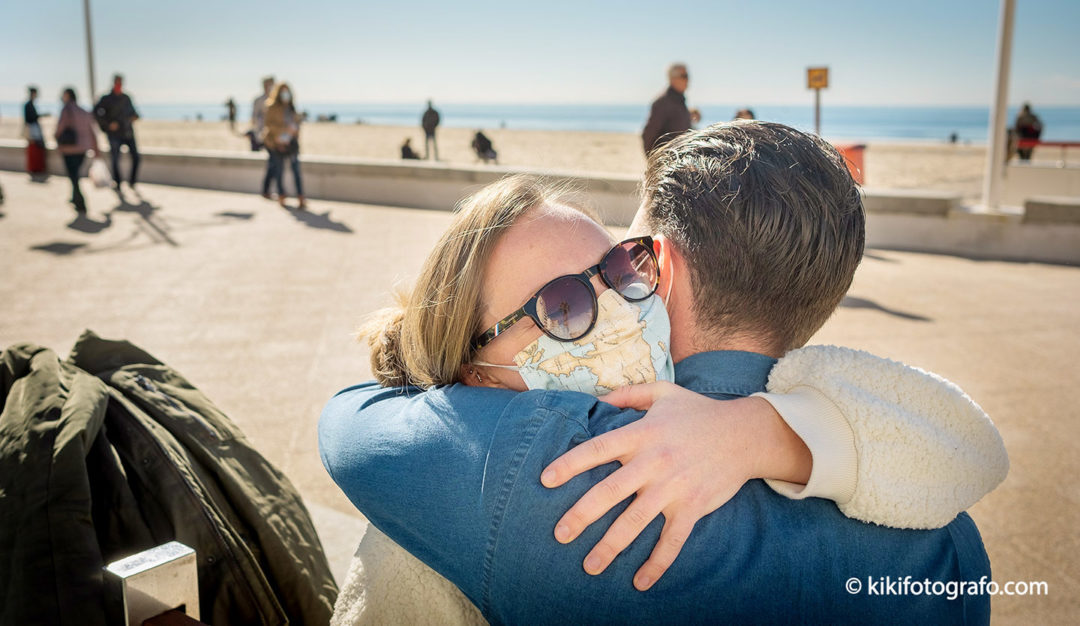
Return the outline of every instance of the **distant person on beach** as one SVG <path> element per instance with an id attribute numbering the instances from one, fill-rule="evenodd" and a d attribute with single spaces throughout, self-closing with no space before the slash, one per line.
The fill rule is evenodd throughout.
<path id="1" fill-rule="evenodd" d="M 733 119 L 736 120 L 752 120 L 756 119 L 754 114 L 752 110 L 748 108 L 744 108 L 737 111 Z"/>
<path id="2" fill-rule="evenodd" d="M 435 133 L 440 121 L 440 115 L 433 107 L 432 100 L 427 100 L 427 108 L 423 115 L 421 124 L 425 134 L 425 151 L 424 158 L 427 159 L 434 155 L 434 160 L 438 161 L 437 145 Z"/>
<path id="3" fill-rule="evenodd" d="M 26 156 L 26 170 L 33 177 L 37 177 L 46 173 L 46 156 L 44 139 L 39 120 L 40 116 L 36 109 L 35 101 L 39 92 L 35 86 L 28 86 L 28 100 L 24 105 L 24 121 L 23 134 L 27 141 Z"/>
<path id="4" fill-rule="evenodd" d="M 229 122 L 231 130 L 235 132 L 236 115 L 237 109 L 235 101 L 231 96 L 225 103 L 227 111 L 227 118 Z"/>
<path id="5" fill-rule="evenodd" d="M 283 180 L 285 163 L 287 160 L 292 170 L 298 202 L 298 210 L 306 210 L 299 159 L 299 145 L 298 141 L 301 118 L 297 113 L 292 91 L 285 81 L 274 86 L 267 100 L 262 141 L 266 145 L 270 155 L 270 168 L 277 187 L 279 204 L 287 209 Z"/>
<path id="6" fill-rule="evenodd" d="M 121 192 L 121 176 L 119 167 L 120 151 L 121 146 L 127 146 L 131 159 L 131 167 L 129 185 L 134 190 L 140 158 L 134 135 L 133 122 L 139 119 L 131 99 L 123 90 L 123 76 L 117 73 L 113 78 L 113 89 L 98 101 L 94 111 L 98 125 L 106 134 L 109 141 L 112 171 L 117 192 Z"/>
<path id="7" fill-rule="evenodd" d="M 473 139 L 471 146 L 478 158 L 486 164 L 490 162 L 497 164 L 497 152 L 493 149 L 493 145 L 489 138 L 484 135 L 482 131 L 478 130 Z"/>
<path id="8" fill-rule="evenodd" d="M 419 154 L 415 152 L 411 146 L 411 138 L 406 138 L 401 148 L 401 158 L 404 160 L 419 160 L 420 158 Z"/>
<path id="9" fill-rule="evenodd" d="M 72 193 L 71 202 L 79 214 L 86 214 L 86 203 L 79 186 L 80 169 L 85 159 L 86 151 L 92 151 L 95 158 L 100 156 L 95 129 L 96 124 L 90 112 L 78 106 L 75 90 L 69 87 L 65 89 L 62 95 L 63 106 L 57 124 L 55 135 L 58 151 L 62 154 L 67 174 L 72 184 Z"/>
<path id="10" fill-rule="evenodd" d="M 692 124 L 701 120 L 700 111 L 687 108 L 684 94 L 688 86 L 688 72 L 685 64 L 675 63 L 668 68 L 669 88 L 652 103 L 649 117 L 642 134 L 644 152 L 648 154 L 667 143 L 680 134 L 692 128 Z"/>
<path id="11" fill-rule="evenodd" d="M 1015 120 L 1014 127 L 1020 141 L 1027 140 L 1037 140 L 1040 138 L 1043 128 L 1042 122 L 1032 111 L 1029 103 L 1024 103 Z M 1017 152 L 1021 161 L 1029 161 L 1033 151 L 1033 147 L 1018 147 Z"/>

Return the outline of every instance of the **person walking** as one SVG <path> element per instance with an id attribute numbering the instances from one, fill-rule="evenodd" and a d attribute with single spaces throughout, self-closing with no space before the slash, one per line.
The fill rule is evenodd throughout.
<path id="1" fill-rule="evenodd" d="M 286 208 L 286 195 L 284 190 L 283 179 L 285 162 L 288 161 L 292 171 L 300 210 L 306 209 L 299 159 L 299 147 L 298 140 L 301 118 L 297 111 L 292 91 L 285 81 L 274 86 L 268 97 L 264 121 L 263 142 L 267 147 L 278 192 L 278 201 L 282 207 Z"/>
<path id="2" fill-rule="evenodd" d="M 80 169 L 85 159 L 86 151 L 92 151 L 95 158 L 100 156 L 93 117 L 90 112 L 78 106 L 75 90 L 69 87 L 64 90 L 61 97 L 62 109 L 56 128 L 55 137 L 58 151 L 62 154 L 67 174 L 72 184 L 72 193 L 71 202 L 79 214 L 86 214 L 86 203 L 79 186 Z"/>
<path id="3" fill-rule="evenodd" d="M 135 139 L 133 124 L 139 117 L 128 94 L 123 92 L 123 76 L 117 73 L 113 78 L 113 89 L 98 101 L 94 113 L 99 127 L 106 133 L 109 143 L 112 172 L 117 192 L 121 191 L 121 177 L 119 165 L 121 147 L 126 145 L 131 159 L 131 168 L 128 186 L 135 188 L 140 158 Z"/>
<path id="4" fill-rule="evenodd" d="M 700 112 L 696 109 L 688 109 L 684 95 L 687 88 L 689 79 L 686 64 L 676 63 L 670 66 L 668 70 L 669 88 L 652 103 L 649 117 L 642 133 L 643 146 L 646 155 L 663 146 L 680 134 L 692 128 L 692 124 L 700 121 Z"/>
<path id="5" fill-rule="evenodd" d="M 1042 121 L 1033 112 L 1029 103 L 1024 103 L 1015 120 L 1014 127 L 1020 141 L 1027 140 L 1039 140 L 1043 129 Z M 1030 147 L 1022 148 L 1018 147 L 1017 150 L 1020 160 L 1025 161 L 1030 161 L 1034 148 Z"/>
<path id="6" fill-rule="evenodd" d="M 235 132 L 236 128 L 236 117 L 237 109 L 235 101 L 232 97 L 229 97 L 225 104 L 227 111 L 227 117 L 231 131 Z"/>
<path id="7" fill-rule="evenodd" d="M 44 139 L 39 120 L 40 116 L 37 111 L 35 102 L 38 92 L 36 86 L 28 86 L 28 100 L 24 105 L 24 135 L 27 141 L 26 156 L 26 168 L 31 177 L 36 178 L 46 173 L 46 155 Z"/>
<path id="8" fill-rule="evenodd" d="M 424 158 L 427 159 L 433 154 L 434 160 L 438 161 L 437 145 L 435 133 L 440 121 L 440 115 L 433 107 L 432 100 L 427 100 L 427 108 L 422 117 L 422 125 L 425 135 L 425 154 Z"/>
<path id="9" fill-rule="evenodd" d="M 252 107 L 251 128 L 248 132 L 252 151 L 257 151 L 265 147 L 262 139 L 265 128 L 265 118 L 268 98 L 274 85 L 274 76 L 267 76 L 262 79 L 263 94 L 254 99 Z M 262 187 L 262 196 L 267 199 L 271 199 L 270 190 L 271 180 L 275 177 L 273 169 L 273 160 L 267 147 L 268 152 L 266 168 L 264 175 Z"/>

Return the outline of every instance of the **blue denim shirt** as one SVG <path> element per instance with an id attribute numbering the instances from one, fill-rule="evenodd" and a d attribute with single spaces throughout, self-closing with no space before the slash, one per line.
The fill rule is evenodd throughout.
<path id="1" fill-rule="evenodd" d="M 598 577 L 584 573 L 582 561 L 627 503 L 615 508 L 568 546 L 559 544 L 552 535 L 556 522 L 586 490 L 618 467 L 612 463 L 586 473 L 557 489 L 545 489 L 538 480 L 542 469 L 561 454 L 591 437 L 641 418 L 641 411 L 621 410 L 582 393 L 547 391 L 514 392 L 454 385 L 431 390 L 387 389 L 368 382 L 342 391 L 325 407 L 319 426 L 319 443 L 324 465 L 348 497 L 376 527 L 458 586 L 493 624 L 579 623 L 854 622 L 989 623 L 989 596 L 901 595 L 903 580 L 947 584 L 990 577 L 990 565 L 974 522 L 964 513 L 945 528 L 925 531 L 889 529 L 844 517 L 832 502 L 819 499 L 789 500 L 773 492 L 760 480 L 749 481 L 725 506 L 699 521 L 673 566 L 647 593 L 634 590 L 631 579 L 654 547 L 663 523 L 658 519 Z M 677 384 L 715 398 L 730 399 L 762 390 L 775 360 L 758 354 L 730 351 L 695 354 L 676 365 Z M 849 593 L 848 579 L 858 580 L 859 593 Z"/>

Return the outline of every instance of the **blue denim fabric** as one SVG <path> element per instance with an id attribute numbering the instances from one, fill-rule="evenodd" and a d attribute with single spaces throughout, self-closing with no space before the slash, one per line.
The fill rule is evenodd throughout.
<path id="1" fill-rule="evenodd" d="M 552 535 L 557 520 L 586 490 L 618 467 L 613 463 L 583 474 L 558 489 L 545 489 L 538 480 L 542 469 L 563 452 L 591 437 L 641 418 L 642 412 L 621 410 L 582 393 L 549 391 L 513 392 L 453 385 L 423 392 L 416 389 L 384 389 L 370 382 L 341 391 L 324 409 L 319 426 L 319 445 L 325 467 L 352 502 L 383 532 L 457 585 L 494 624 L 582 623 L 708 623 L 735 621 L 762 623 L 911 622 L 934 623 L 989 623 L 988 596 L 868 596 L 868 582 L 907 577 L 920 581 L 968 581 L 990 576 L 990 565 L 974 522 L 964 513 L 943 529 L 924 531 L 890 529 L 845 518 L 830 500 L 786 500 L 757 479 L 746 484 L 731 501 L 699 522 L 674 565 L 649 592 L 633 589 L 631 576 L 650 554 L 663 524 L 659 518 L 601 576 L 589 576 L 581 569 L 584 558 L 627 503 L 615 508 L 570 545 L 560 545 Z M 763 390 L 774 359 L 746 352 L 711 352 L 692 356 L 676 365 L 676 382 L 685 387 L 723 400 Z M 860 578 L 862 593 L 850 594 L 844 585 L 851 577 Z"/>

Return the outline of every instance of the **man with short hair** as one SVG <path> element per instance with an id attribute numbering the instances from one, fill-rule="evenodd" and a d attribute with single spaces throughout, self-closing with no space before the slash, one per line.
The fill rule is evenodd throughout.
<path id="1" fill-rule="evenodd" d="M 440 115 L 433 107 L 432 99 L 427 101 L 427 108 L 422 116 L 421 124 L 425 134 L 425 151 L 424 158 L 427 159 L 433 156 L 434 160 L 438 161 L 438 156 L 436 138 L 436 130 L 440 122 Z"/>
<path id="2" fill-rule="evenodd" d="M 748 481 L 725 505 L 699 520 L 693 530 L 671 534 L 660 518 L 644 521 L 640 538 L 618 554 L 602 576 L 586 576 L 581 564 L 614 518 L 639 501 L 626 498 L 566 546 L 557 542 L 551 530 L 570 505 L 615 470 L 614 463 L 597 467 L 553 490 L 537 480 L 552 460 L 580 443 L 638 421 L 643 413 L 618 408 L 582 393 L 539 391 L 521 393 L 453 385 L 415 394 L 363 384 L 343 391 L 325 409 L 319 425 L 320 450 L 329 473 L 374 525 L 460 588 L 492 623 L 665 622 L 828 622 L 879 621 L 986 622 L 989 618 L 989 597 L 872 593 L 884 580 L 977 581 L 991 572 L 975 525 L 965 513 L 937 530 L 909 531 L 867 524 L 843 516 L 833 502 L 818 498 L 788 500 L 757 480 Z M 644 183 L 644 201 L 630 235 L 653 233 L 659 253 L 660 294 L 667 294 L 676 384 L 713 398 L 732 399 L 762 391 L 778 356 L 802 344 L 826 321 L 851 283 L 864 247 L 864 213 L 858 190 L 839 154 L 818 138 L 778 124 L 750 122 L 716 126 L 682 136 L 650 159 Z M 642 594 L 628 583 L 657 542 L 678 541 L 682 551 L 679 563 Z"/>
<path id="3" fill-rule="evenodd" d="M 123 77 L 119 74 L 114 74 L 112 90 L 101 98 L 94 109 L 95 116 L 99 126 L 106 134 L 109 141 L 112 171 L 117 193 L 121 193 L 121 177 L 119 165 L 121 147 L 127 146 L 131 160 L 131 167 L 129 182 L 130 188 L 135 189 L 140 158 L 134 135 L 133 124 L 139 117 L 128 94 L 123 92 Z"/>
<path id="4" fill-rule="evenodd" d="M 700 113 L 695 109 L 688 109 L 684 95 L 688 86 L 689 78 L 686 64 L 674 63 L 668 69 L 669 88 L 652 103 L 648 120 L 642 133 L 643 146 L 646 155 L 660 148 L 680 134 L 692 129 L 692 124 L 700 120 Z"/>

